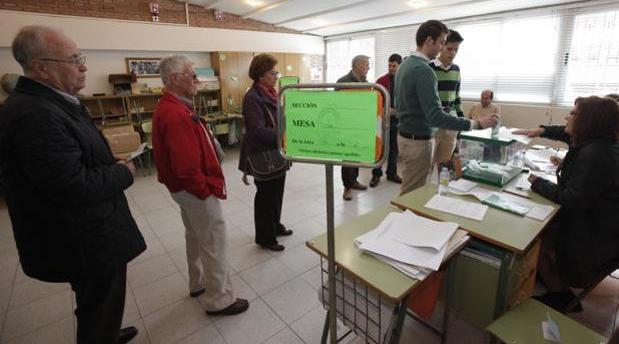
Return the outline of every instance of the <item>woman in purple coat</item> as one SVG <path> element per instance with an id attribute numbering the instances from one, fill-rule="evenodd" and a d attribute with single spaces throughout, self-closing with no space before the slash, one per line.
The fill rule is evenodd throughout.
<path id="1" fill-rule="evenodd" d="M 255 82 L 245 95 L 243 101 L 243 114 L 246 133 L 242 144 L 239 168 L 243 172 L 254 176 L 254 180 L 257 190 L 254 201 L 255 243 L 262 247 L 275 251 L 282 251 L 285 247 L 277 242 L 277 236 L 285 236 L 293 234 L 292 230 L 288 230 L 280 221 L 286 173 L 286 168 L 282 169 L 281 173 L 274 177 L 267 180 L 257 178 L 249 163 L 249 156 L 272 150 L 277 148 L 277 92 L 275 88 L 279 73 L 275 68 L 277 61 L 273 56 L 266 54 L 259 54 L 253 58 L 249 70 L 249 76 Z"/>

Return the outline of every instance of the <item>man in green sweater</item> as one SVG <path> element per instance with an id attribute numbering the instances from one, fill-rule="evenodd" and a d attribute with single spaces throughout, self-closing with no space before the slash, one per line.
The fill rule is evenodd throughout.
<path id="1" fill-rule="evenodd" d="M 443 111 L 438 93 L 436 75 L 428 63 L 443 49 L 448 29 L 442 22 L 435 20 L 429 20 L 420 26 L 416 35 L 417 50 L 410 55 L 401 65 L 396 75 L 395 86 L 396 108 L 399 124 L 398 144 L 404 168 L 402 176 L 403 182 L 401 189 L 401 194 L 409 192 L 424 185 L 431 169 L 435 127 L 459 131 L 466 131 L 479 128 L 484 128 L 496 125 L 496 115 L 490 115 L 481 117 L 477 120 L 455 117 Z"/>
<path id="2" fill-rule="evenodd" d="M 430 65 L 433 69 L 437 77 L 439 97 L 444 111 L 449 113 L 453 116 L 464 117 L 461 107 L 460 88 L 461 82 L 459 66 L 453 63 L 453 61 L 458 52 L 460 45 L 463 40 L 462 36 L 455 30 L 449 30 L 444 48 L 440 53 L 436 59 L 431 61 Z M 442 128 L 435 131 L 435 142 L 434 157 L 432 166 L 439 164 L 445 164 L 449 162 L 454 151 L 458 132 Z"/>

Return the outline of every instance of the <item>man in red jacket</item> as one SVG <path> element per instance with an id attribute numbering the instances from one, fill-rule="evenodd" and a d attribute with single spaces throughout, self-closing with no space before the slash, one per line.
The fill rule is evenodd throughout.
<path id="1" fill-rule="evenodd" d="M 153 116 L 153 147 L 159 182 L 164 184 L 180 207 L 182 220 L 185 226 L 185 233 L 189 278 L 190 296 L 197 297 L 203 294 L 202 301 L 208 315 L 232 315 L 244 312 L 249 306 L 247 299 L 235 299 L 231 284 L 226 252 L 226 232 L 220 201 L 226 198 L 225 182 L 218 155 L 218 143 L 204 122 L 194 113 L 192 100 L 197 91 L 197 78 L 191 61 L 186 56 L 174 55 L 161 60 L 159 68 L 166 91 L 160 100 Z"/>
<path id="2" fill-rule="evenodd" d="M 391 104 L 390 105 L 390 127 L 389 150 L 386 174 L 387 176 L 387 180 L 400 184 L 402 183 L 402 179 L 397 175 L 397 170 L 398 146 L 397 141 L 398 121 L 395 110 L 394 87 L 394 81 L 397 70 L 402 61 L 401 55 L 397 54 L 392 54 L 388 60 L 388 72 L 375 81 L 377 83 L 383 86 L 389 91 Z M 379 184 L 382 173 L 382 167 L 378 167 L 372 170 L 372 178 L 370 182 L 370 187 L 375 187 Z"/>

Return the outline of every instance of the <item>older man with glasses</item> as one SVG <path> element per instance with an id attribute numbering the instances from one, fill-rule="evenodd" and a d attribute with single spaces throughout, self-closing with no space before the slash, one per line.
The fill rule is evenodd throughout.
<path id="1" fill-rule="evenodd" d="M 191 297 L 201 296 L 201 302 L 208 315 L 234 315 L 246 311 L 249 306 L 247 299 L 235 299 L 231 284 L 226 248 L 226 228 L 220 200 L 226 199 L 225 179 L 220 165 L 222 156 L 218 142 L 206 124 L 193 110 L 193 98 L 197 92 L 197 78 L 191 61 L 186 56 L 174 55 L 161 60 L 159 67 L 166 92 L 159 101 L 153 116 L 153 146 L 159 181 L 165 185 L 180 208 L 183 222 L 185 226 L 186 252 L 189 277 L 189 293 Z"/>
<path id="2" fill-rule="evenodd" d="M 124 192 L 133 182 L 135 168 L 132 163 L 116 159 L 91 119 L 87 110 L 77 97 L 77 93 L 85 86 L 85 58 L 75 43 L 59 31 L 43 26 L 28 26 L 21 29 L 12 43 L 12 53 L 25 72 L 19 79 L 14 93 L 9 96 L 0 115 L 0 161 L 6 183 L 8 207 L 21 264 L 26 275 L 47 282 L 69 282 L 75 294 L 77 323 L 77 343 L 126 343 L 138 334 L 135 327 L 120 329 L 124 310 L 127 263 L 146 249 L 145 242 L 131 214 Z"/>

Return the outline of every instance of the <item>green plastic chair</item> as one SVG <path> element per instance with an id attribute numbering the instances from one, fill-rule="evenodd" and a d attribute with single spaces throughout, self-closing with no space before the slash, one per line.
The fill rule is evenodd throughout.
<path id="1" fill-rule="evenodd" d="M 530 298 L 512 310 L 507 312 L 487 327 L 486 330 L 505 343 L 524 344 L 545 344 L 552 343 L 551 341 L 544 339 L 542 328 L 542 321 L 547 320 L 548 315 L 558 325 L 562 344 L 595 344 L 606 343 L 606 338 L 583 325 L 545 305 Z"/>

